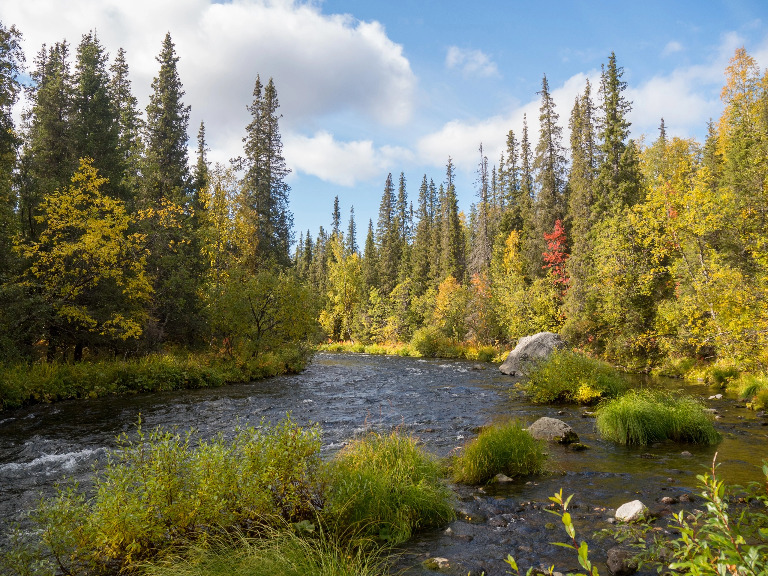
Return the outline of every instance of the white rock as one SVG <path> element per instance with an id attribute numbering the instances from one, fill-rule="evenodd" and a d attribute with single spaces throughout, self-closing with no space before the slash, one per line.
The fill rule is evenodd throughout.
<path id="1" fill-rule="evenodd" d="M 616 510 L 615 517 L 617 521 L 626 522 L 634 522 L 644 517 L 648 509 L 640 500 L 636 500 L 624 504 Z"/>
<path id="2" fill-rule="evenodd" d="M 708 400 L 721 400 L 723 396 L 722 394 L 717 394 L 709 397 Z"/>

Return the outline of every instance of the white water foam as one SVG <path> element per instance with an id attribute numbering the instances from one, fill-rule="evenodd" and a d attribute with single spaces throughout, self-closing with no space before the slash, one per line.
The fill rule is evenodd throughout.
<path id="1" fill-rule="evenodd" d="M 60 454 L 44 454 L 26 463 L 22 463 L 14 462 L 0 465 L 0 473 L 13 472 L 31 470 L 42 468 L 44 471 L 49 472 L 55 469 L 70 470 L 74 469 L 81 461 L 90 459 L 99 452 L 103 452 L 105 448 L 98 448 L 96 449 L 84 449 L 79 451 Z"/>

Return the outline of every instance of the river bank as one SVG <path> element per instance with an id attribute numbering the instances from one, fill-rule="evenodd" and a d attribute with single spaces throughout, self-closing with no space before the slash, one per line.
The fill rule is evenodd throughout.
<path id="1" fill-rule="evenodd" d="M 662 497 L 698 493 L 696 475 L 707 471 L 717 450 L 726 482 L 743 484 L 760 478 L 759 464 L 768 456 L 768 422 L 730 395 L 708 401 L 714 390 L 700 383 L 685 388 L 721 416 L 716 424 L 724 439 L 717 447 L 681 445 L 669 442 L 642 448 L 620 446 L 599 438 L 592 419 L 576 406 L 533 406 L 515 385 L 515 380 L 472 362 L 350 354 L 318 353 L 304 372 L 237 386 L 87 399 L 32 406 L 9 412 L 0 419 L 0 518 L 17 518 L 36 503 L 40 493 L 51 494 L 54 483 L 68 476 L 86 486 L 120 433 L 133 434 L 140 413 L 144 429 L 196 429 L 203 438 L 230 433 L 236 425 L 258 425 L 261 421 L 278 422 L 288 411 L 301 426 L 317 422 L 322 430 L 322 454 L 328 458 L 351 440 L 371 431 L 386 432 L 396 430 L 416 436 L 427 450 L 442 458 L 461 446 L 486 424 L 511 417 L 528 425 L 542 416 L 558 417 L 571 425 L 590 450 L 576 452 L 551 446 L 547 474 L 503 485 L 481 488 L 457 487 L 460 517 L 448 526 L 420 533 L 404 547 L 399 565 L 419 575 L 425 557 L 447 557 L 456 567 L 505 574 L 503 560 L 509 552 L 519 557 L 521 567 L 550 561 L 571 568 L 574 557 L 549 543 L 564 540 L 561 526 L 546 527 L 557 520 L 545 511 L 549 496 L 560 489 L 576 494 L 574 515 L 581 535 L 589 537 L 594 530 L 609 526 L 610 510 L 638 497 L 651 507 Z M 672 379 L 641 383 L 676 390 L 682 383 Z M 604 554 L 606 544 L 594 542 L 594 554 Z"/>

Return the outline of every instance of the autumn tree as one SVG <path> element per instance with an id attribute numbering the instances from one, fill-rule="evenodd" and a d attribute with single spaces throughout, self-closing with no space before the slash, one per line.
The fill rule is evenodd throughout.
<path id="1" fill-rule="evenodd" d="M 144 269 L 146 254 L 142 235 L 130 232 L 132 222 L 121 201 L 101 193 L 106 180 L 98 175 L 91 159 L 83 159 L 69 186 L 46 197 L 41 204 L 41 214 L 38 218 L 47 223 L 38 239 L 29 242 L 23 246 L 24 255 L 31 263 L 25 282 L 31 292 L 38 294 L 44 305 L 35 313 L 44 316 L 49 359 L 55 358 L 58 351 L 71 350 L 76 361 L 81 359 L 85 346 L 117 346 L 121 342 L 138 338 L 142 333 L 151 287 Z"/>

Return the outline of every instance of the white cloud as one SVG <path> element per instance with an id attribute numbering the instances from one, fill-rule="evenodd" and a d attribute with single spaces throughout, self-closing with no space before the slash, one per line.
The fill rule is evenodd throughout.
<path id="1" fill-rule="evenodd" d="M 470 172 L 475 170 L 480 160 L 478 148 L 481 141 L 484 147 L 484 153 L 492 164 L 498 161 L 499 156 L 506 146 L 506 135 L 511 128 L 519 141 L 522 136 L 523 126 L 523 115 L 527 116 L 529 139 L 533 148 L 538 140 L 540 99 L 536 98 L 503 114 L 471 122 L 455 120 L 448 122 L 439 130 L 423 137 L 418 141 L 417 148 L 418 153 L 424 162 L 434 166 L 444 166 L 449 155 L 458 169 Z M 560 87 L 550 90 L 555 103 L 561 126 L 565 129 L 563 144 L 567 146 L 568 138 L 567 128 L 570 111 L 576 96 L 582 93 L 588 77 L 593 87 L 593 99 L 599 78 L 598 73 L 593 71 L 589 75 L 580 73 L 571 77 Z"/>
<path id="2" fill-rule="evenodd" d="M 676 41 L 669 41 L 662 51 L 662 55 L 665 56 L 680 52 L 684 50 L 683 46 L 680 42 Z"/>
<path id="3" fill-rule="evenodd" d="M 284 139 L 284 151 L 287 162 L 295 171 L 315 176 L 325 181 L 344 186 L 351 187 L 359 182 L 377 178 L 402 162 L 411 159 L 412 154 L 403 148 L 387 146 L 376 148 L 371 140 L 339 142 L 328 132 L 322 131 L 311 136 L 287 134 Z"/>
<path id="4" fill-rule="evenodd" d="M 456 46 L 450 46 L 447 51 L 445 62 L 446 67 L 450 69 L 458 69 L 466 76 L 484 77 L 497 76 L 498 72 L 497 66 L 486 54 L 479 50 L 463 49 Z"/>
<path id="5" fill-rule="evenodd" d="M 64 10 L 60 0 L 10 0 L 3 4 L 3 22 L 16 25 L 24 35 L 24 48 L 30 62 L 41 46 L 65 39 L 76 48 L 82 35 L 93 28 L 112 56 L 120 46 L 125 49 L 134 91 L 143 107 L 147 103 L 151 82 L 158 70 L 157 58 L 165 32 L 170 31 L 176 47 L 179 73 L 186 92 L 184 102 L 192 106 L 191 141 L 201 119 L 205 121 L 212 157 L 223 157 L 242 136 L 249 119 L 246 107 L 251 101 L 254 81 L 258 72 L 264 81 L 273 76 L 280 101 L 284 130 L 297 126 L 318 130 L 323 118 L 347 113 L 361 122 L 400 126 L 411 118 L 416 80 L 401 46 L 390 40 L 378 22 L 361 22 L 349 16 L 322 14 L 318 3 L 295 0 L 237 0 L 219 5 L 209 0 L 68 0 Z"/>

